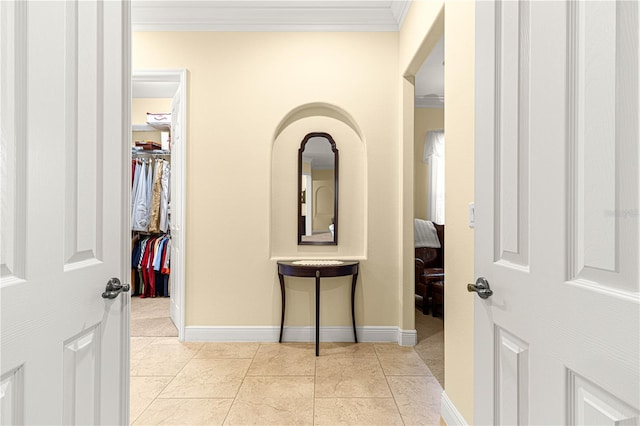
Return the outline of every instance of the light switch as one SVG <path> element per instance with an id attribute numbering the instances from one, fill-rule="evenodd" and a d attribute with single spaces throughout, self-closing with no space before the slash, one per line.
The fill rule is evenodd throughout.
<path id="1" fill-rule="evenodd" d="M 469 227 L 474 229 L 475 225 L 475 207 L 474 202 L 472 202 L 468 204 L 468 215 Z"/>

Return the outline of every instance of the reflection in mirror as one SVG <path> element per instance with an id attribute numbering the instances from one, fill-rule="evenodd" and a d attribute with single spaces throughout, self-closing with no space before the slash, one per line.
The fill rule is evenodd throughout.
<path id="1" fill-rule="evenodd" d="M 316 132 L 305 136 L 299 149 L 298 166 L 298 245 L 337 245 L 338 225 L 338 151 L 334 140 L 328 133 Z"/>

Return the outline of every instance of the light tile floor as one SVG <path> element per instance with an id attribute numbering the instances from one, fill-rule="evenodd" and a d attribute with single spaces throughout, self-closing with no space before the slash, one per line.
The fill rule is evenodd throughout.
<path id="1" fill-rule="evenodd" d="M 131 340 L 131 420 L 133 425 L 247 425 L 251 424 L 268 425 L 440 425 L 440 384 L 413 348 L 384 343 L 321 343 L 319 357 L 314 356 L 314 343 L 179 343 L 175 337 L 167 337 L 163 330 L 161 336 L 134 336 Z M 132 319 L 149 314 L 151 304 L 133 302 Z"/>
<path id="2" fill-rule="evenodd" d="M 441 386 L 445 387 L 444 376 L 444 323 L 442 317 L 434 317 L 430 315 L 424 315 L 420 309 L 415 309 L 415 324 L 418 336 L 418 343 L 413 348 L 423 360 L 431 372 L 438 380 Z"/>

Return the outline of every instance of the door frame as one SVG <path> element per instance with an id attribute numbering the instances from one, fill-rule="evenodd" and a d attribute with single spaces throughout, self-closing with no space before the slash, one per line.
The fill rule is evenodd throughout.
<path id="1" fill-rule="evenodd" d="M 418 343 L 415 322 L 415 272 L 414 215 L 414 196 L 415 130 L 415 76 L 439 40 L 445 34 L 444 19 L 445 7 L 442 3 L 431 26 L 427 31 L 424 38 L 416 50 L 407 67 L 401 75 L 402 116 L 401 129 L 402 133 L 401 164 L 401 179 L 403 192 L 410 195 L 401 196 L 401 233 L 400 237 L 402 286 L 401 291 L 401 299 L 400 332 L 398 342 L 401 346 L 413 346 Z"/>
<path id="2" fill-rule="evenodd" d="M 178 179 L 179 190 L 177 194 L 171 193 L 172 204 L 171 202 L 172 211 L 179 211 L 180 214 L 174 215 L 180 218 L 180 223 L 173 225 L 178 225 L 180 230 L 177 241 L 181 249 L 177 259 L 172 258 L 170 262 L 181 266 L 171 270 L 180 271 L 173 278 L 174 287 L 171 291 L 179 293 L 179 306 L 180 312 L 177 319 L 178 340 L 182 342 L 185 338 L 185 289 L 186 285 L 185 274 L 186 261 L 185 250 L 186 237 L 185 233 L 186 193 L 186 168 L 187 104 L 187 69 L 150 69 L 148 70 L 133 70 L 131 76 L 131 82 L 178 83 L 178 91 L 180 98 L 180 106 L 179 110 L 181 123 L 180 130 L 180 144 L 172 146 L 172 153 L 177 153 L 178 162 L 175 162 L 172 155 L 171 168 L 172 179 Z M 128 164 L 130 164 L 132 156 L 130 147 L 131 141 L 131 129 L 129 129 L 129 137 L 124 141 L 129 158 Z M 130 241 L 130 224 L 124 231 Z M 130 97 L 132 103 L 133 97 L 132 93 Z M 129 112 L 129 121 L 132 119 Z"/>

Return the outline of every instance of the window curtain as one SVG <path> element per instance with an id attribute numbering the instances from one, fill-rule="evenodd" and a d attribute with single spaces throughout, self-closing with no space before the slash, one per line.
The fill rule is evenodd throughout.
<path id="1" fill-rule="evenodd" d="M 445 198 L 444 174 L 445 170 L 445 151 L 444 147 L 445 139 L 443 130 L 436 130 L 427 132 L 424 148 L 424 155 L 423 160 L 428 166 L 429 181 L 427 187 L 427 220 L 440 224 L 444 224 L 445 216 L 444 204 Z"/>

